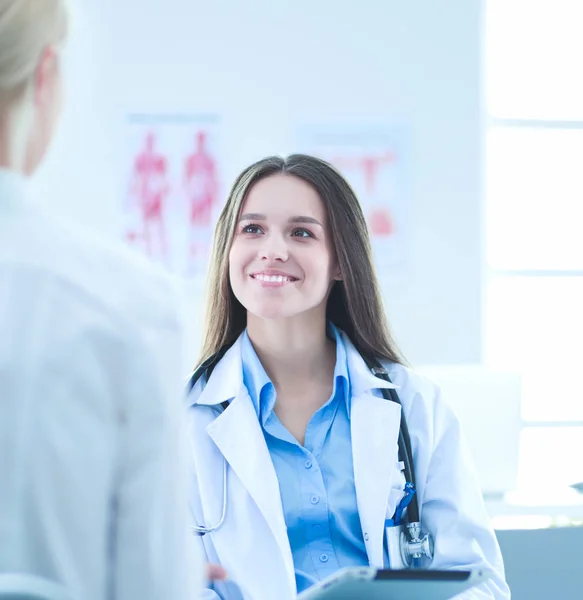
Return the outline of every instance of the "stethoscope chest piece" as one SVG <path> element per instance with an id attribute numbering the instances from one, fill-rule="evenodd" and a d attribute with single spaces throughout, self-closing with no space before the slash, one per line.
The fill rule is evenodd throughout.
<path id="1" fill-rule="evenodd" d="M 386 527 L 386 533 L 387 547 L 391 569 L 396 570 L 408 569 L 415 566 L 413 561 L 418 559 L 425 558 L 432 559 L 434 550 L 432 537 L 421 530 L 420 523 L 402 523 L 404 524 Z"/>

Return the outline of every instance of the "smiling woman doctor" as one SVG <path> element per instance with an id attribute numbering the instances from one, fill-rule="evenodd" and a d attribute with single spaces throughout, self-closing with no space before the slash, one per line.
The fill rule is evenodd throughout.
<path id="1" fill-rule="evenodd" d="M 424 545 L 428 556 L 415 561 L 415 567 L 441 569 L 486 567 L 495 571 L 491 581 L 464 594 L 466 599 L 509 598 L 500 552 L 483 505 L 480 490 L 463 444 L 458 421 L 435 386 L 404 366 L 389 333 L 375 274 L 366 224 L 359 202 L 345 180 L 328 164 L 310 156 L 294 155 L 286 159 L 270 157 L 247 168 L 236 181 L 217 224 L 211 264 L 203 367 L 192 381 L 188 400 L 193 458 L 192 511 L 208 560 L 223 565 L 232 581 L 219 582 L 206 592 L 208 598 L 259 600 L 286 600 L 345 566 L 401 567 L 401 560 L 386 534 L 412 496 L 399 447 L 401 412 L 408 427 L 420 516 L 424 532 L 435 543 Z M 369 367 L 380 362 L 389 378 L 385 380 Z M 391 388 L 402 404 L 386 399 Z"/>

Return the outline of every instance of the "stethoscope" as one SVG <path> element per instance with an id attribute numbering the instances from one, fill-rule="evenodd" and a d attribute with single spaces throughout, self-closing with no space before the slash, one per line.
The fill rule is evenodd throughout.
<path id="1" fill-rule="evenodd" d="M 405 495 L 398 506 L 393 519 L 387 520 L 385 524 L 391 564 L 391 568 L 408 568 L 414 565 L 414 561 L 425 557 L 433 559 L 433 541 L 432 536 L 422 530 L 419 513 L 419 506 L 416 491 L 413 457 L 409 433 L 403 409 L 401 415 L 398 448 L 399 460 L 404 467 L 403 472 L 406 480 Z M 205 361 L 193 372 L 188 383 L 187 392 L 191 391 L 203 375 L 208 380 L 213 370 L 230 347 L 226 346 Z M 223 495 L 221 517 L 214 526 L 192 526 L 193 532 L 200 536 L 217 531 L 225 521 L 227 509 L 227 461 L 224 459 L 223 472 Z M 391 384 L 387 371 L 375 360 L 365 360 L 368 367 L 374 375 Z M 401 406 L 401 402 L 395 389 L 380 388 L 384 398 Z M 224 402 L 220 405 L 224 411 L 228 406 L 229 402 Z"/>

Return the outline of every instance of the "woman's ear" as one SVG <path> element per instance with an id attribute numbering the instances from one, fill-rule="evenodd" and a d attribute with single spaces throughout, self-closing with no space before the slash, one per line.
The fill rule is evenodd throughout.
<path id="1" fill-rule="evenodd" d="M 51 100 L 54 95 L 54 88 L 57 83 L 57 79 L 59 74 L 59 58 L 55 48 L 49 46 L 43 50 L 34 77 L 34 100 L 37 105 L 44 105 Z"/>

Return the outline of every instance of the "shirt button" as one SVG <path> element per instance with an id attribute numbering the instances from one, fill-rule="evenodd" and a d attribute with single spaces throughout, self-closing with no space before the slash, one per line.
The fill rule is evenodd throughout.
<path id="1" fill-rule="evenodd" d="M 368 533 L 365 533 L 364 536 L 364 540 L 367 541 L 369 540 L 369 536 Z"/>
<path id="2" fill-rule="evenodd" d="M 304 464 L 304 465 L 306 469 L 310 469 L 312 466 L 312 462 L 310 460 L 306 460 Z"/>
<path id="3" fill-rule="evenodd" d="M 320 555 L 319 560 L 323 563 L 324 563 L 328 562 L 329 558 L 328 554 L 324 553 Z"/>
<path id="4" fill-rule="evenodd" d="M 315 495 L 311 497 L 311 503 L 314 505 L 318 504 L 320 499 L 319 496 Z"/>

